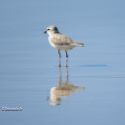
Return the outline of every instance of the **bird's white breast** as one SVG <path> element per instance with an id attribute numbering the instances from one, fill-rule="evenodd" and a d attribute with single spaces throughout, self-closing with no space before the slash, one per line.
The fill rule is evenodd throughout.
<path id="1" fill-rule="evenodd" d="M 49 43 L 52 47 L 57 48 L 55 44 L 53 43 L 52 38 L 50 35 L 48 38 Z"/>

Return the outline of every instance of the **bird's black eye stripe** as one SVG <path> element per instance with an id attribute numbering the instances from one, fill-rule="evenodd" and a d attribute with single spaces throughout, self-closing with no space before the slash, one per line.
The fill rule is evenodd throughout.
<path id="1" fill-rule="evenodd" d="M 49 30 L 51 29 L 46 29 Z"/>

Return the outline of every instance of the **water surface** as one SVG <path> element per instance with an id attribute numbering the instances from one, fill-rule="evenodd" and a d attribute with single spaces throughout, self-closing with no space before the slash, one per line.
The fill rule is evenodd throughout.
<path id="1" fill-rule="evenodd" d="M 33 124 L 42 125 L 48 125 L 52 124 L 59 125 L 84 125 L 82 124 L 91 125 L 125 125 L 124 115 L 125 116 L 125 70 L 125 38 L 124 34 L 125 30 L 124 0 L 117 1 L 109 0 L 102 1 L 94 0 L 84 1 L 80 0 L 76 1 L 56 1 L 58 0 L 51 1 L 45 0 L 18 1 L 14 0 L 10 1 L 0 1 L 0 71 L 0 118 L 1 124 L 6 125 L 12 124 L 15 125 L 35 125 Z M 44 28 L 51 24 L 56 24 L 59 28 L 61 32 L 63 32 L 78 41 L 85 42 L 85 48 L 77 48 L 69 53 L 70 57 L 69 64 L 70 66 L 67 68 L 63 66 L 60 70 L 57 66 L 58 64 L 58 58 L 56 50 L 50 47 L 47 40 L 47 36 L 43 34 Z M 22 108 L 22 111 L 2 111 L 2 108 L 7 108 Z M 63 54 L 62 64 L 65 64 L 65 55 Z"/>

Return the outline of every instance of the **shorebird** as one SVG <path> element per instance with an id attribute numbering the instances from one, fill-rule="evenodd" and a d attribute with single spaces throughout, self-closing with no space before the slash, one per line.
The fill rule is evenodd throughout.
<path id="1" fill-rule="evenodd" d="M 68 56 L 69 58 L 68 53 L 68 51 L 76 47 L 83 47 L 84 45 L 83 43 L 77 42 L 72 39 L 69 37 L 59 32 L 58 28 L 56 26 L 52 25 L 50 26 L 48 26 L 44 32 L 45 33 L 49 34 L 48 35 L 48 40 L 51 46 L 57 49 L 58 50 L 59 60 L 59 67 L 61 67 L 61 51 L 65 51 L 66 57 L 66 67 L 68 67 Z"/>

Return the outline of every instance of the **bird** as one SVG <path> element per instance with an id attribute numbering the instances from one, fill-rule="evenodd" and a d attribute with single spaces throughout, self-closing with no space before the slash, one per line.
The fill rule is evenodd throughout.
<path id="1" fill-rule="evenodd" d="M 49 25 L 51 26 L 48 26 L 44 32 L 46 34 L 47 32 L 48 36 L 48 39 L 49 43 L 53 48 L 57 49 L 59 58 L 59 65 L 57 66 L 61 67 L 61 51 L 64 51 L 66 56 L 66 67 L 68 67 L 68 57 L 69 59 L 68 51 L 76 47 L 84 47 L 84 43 L 74 41 L 74 40 L 66 35 L 62 34 L 57 27 L 58 26 L 53 25 Z"/>

